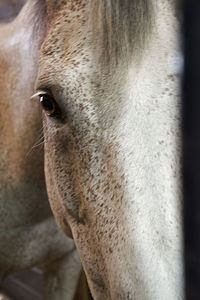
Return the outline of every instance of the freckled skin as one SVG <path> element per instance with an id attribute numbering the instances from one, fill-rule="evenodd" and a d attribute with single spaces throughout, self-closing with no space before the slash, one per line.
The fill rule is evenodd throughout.
<path id="1" fill-rule="evenodd" d="M 169 1 L 158 1 L 153 34 L 143 53 L 142 58 L 133 57 L 128 68 L 121 62 L 112 73 L 101 63 L 93 45 L 92 34 L 92 26 L 88 21 L 90 1 L 76 1 L 48 2 L 49 24 L 41 51 L 38 81 L 38 89 L 50 89 L 62 113 L 62 119 L 50 118 L 44 112 L 43 118 L 45 141 L 45 171 L 48 195 L 53 212 L 60 227 L 67 233 L 69 226 L 81 258 L 94 299 L 135 299 L 140 300 L 183 299 L 182 277 L 181 212 L 180 157 L 180 131 L 179 76 L 166 61 L 166 57 L 178 51 L 176 40 L 178 35 L 178 25 L 174 15 L 174 8 Z"/>

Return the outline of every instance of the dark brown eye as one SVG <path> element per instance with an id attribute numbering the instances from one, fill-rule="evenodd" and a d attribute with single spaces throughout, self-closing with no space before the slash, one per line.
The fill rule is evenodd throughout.
<path id="1" fill-rule="evenodd" d="M 42 106 L 43 110 L 44 109 L 48 116 L 53 116 L 59 113 L 58 108 L 52 96 L 45 94 L 41 95 L 40 96 L 40 102 Z"/>

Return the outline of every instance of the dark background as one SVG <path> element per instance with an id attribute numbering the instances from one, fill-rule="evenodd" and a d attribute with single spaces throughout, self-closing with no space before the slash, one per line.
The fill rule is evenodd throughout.
<path id="1" fill-rule="evenodd" d="M 184 3 L 183 33 L 184 49 L 185 63 L 183 79 L 183 152 L 183 172 L 184 194 L 184 218 L 185 230 L 184 234 L 185 238 L 185 262 L 186 284 L 186 300 L 200 300 L 200 0 L 189 0 Z"/>

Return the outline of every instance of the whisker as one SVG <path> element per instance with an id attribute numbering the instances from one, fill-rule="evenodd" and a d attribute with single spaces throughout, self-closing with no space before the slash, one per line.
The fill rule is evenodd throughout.
<path id="1" fill-rule="evenodd" d="M 38 147 L 39 146 L 44 144 L 44 139 L 42 142 L 33 146 L 32 146 L 31 150 L 32 150 Z"/>
<path id="2" fill-rule="evenodd" d="M 45 140 L 44 133 L 45 127 L 46 129 L 46 124 L 42 124 L 42 126 L 39 130 L 39 135 L 35 142 L 31 148 L 28 152 L 25 157 L 26 158 L 31 154 L 33 150 L 39 147 L 40 147 L 40 150 L 42 150 Z"/>
<path id="3" fill-rule="evenodd" d="M 26 158 L 31 154 L 33 150 L 43 145 L 45 140 L 43 132 L 43 125 L 42 128 L 39 130 L 41 131 L 38 137 L 33 145 L 26 155 Z"/>
<path id="4" fill-rule="evenodd" d="M 43 134 L 39 137 L 41 138 L 37 138 L 39 139 L 34 143 L 37 144 L 35 143 L 40 143 L 40 140 L 41 142 L 44 138 Z"/>
<path id="5" fill-rule="evenodd" d="M 44 142 L 43 140 L 42 142 L 38 144 L 34 144 L 28 152 L 25 157 L 25 158 L 29 158 L 28 157 L 32 152 L 32 151 L 40 146 L 41 146 L 45 143 Z M 41 150 L 41 149 L 40 148 L 40 150 Z"/>

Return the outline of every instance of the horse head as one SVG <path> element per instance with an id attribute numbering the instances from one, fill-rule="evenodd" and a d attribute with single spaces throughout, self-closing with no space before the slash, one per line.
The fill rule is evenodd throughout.
<path id="1" fill-rule="evenodd" d="M 39 56 L 39 68 L 34 98 L 39 99 L 43 110 L 45 172 L 48 195 L 51 207 L 58 223 L 65 233 L 72 235 L 81 258 L 94 299 L 182 299 L 182 262 L 180 159 L 180 120 L 179 79 L 178 68 L 175 63 L 178 56 L 178 39 L 179 29 L 173 1 L 121 0 L 82 0 L 52 1 L 48 0 L 45 4 L 46 10 L 37 22 L 45 22 L 45 32 Z M 36 1 L 37 10 L 44 1 Z"/>

